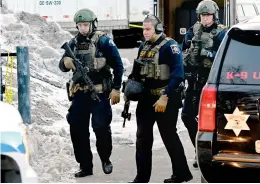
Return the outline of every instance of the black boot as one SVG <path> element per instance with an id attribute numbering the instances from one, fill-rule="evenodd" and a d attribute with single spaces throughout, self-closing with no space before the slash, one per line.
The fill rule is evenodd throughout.
<path id="1" fill-rule="evenodd" d="M 193 179 L 193 176 L 190 174 L 184 177 L 183 176 L 181 177 L 175 176 L 171 176 L 171 178 L 166 179 L 165 178 L 164 183 L 178 183 L 187 182 Z"/>
<path id="2" fill-rule="evenodd" d="M 102 165 L 103 170 L 105 174 L 109 174 L 112 173 L 113 169 L 113 166 L 111 162 L 109 161 L 107 162 L 103 162 Z"/>
<path id="3" fill-rule="evenodd" d="M 79 169 L 79 171 L 75 173 L 75 177 L 78 178 L 88 176 L 93 175 L 93 172 L 91 171 L 85 171 L 81 169 L 80 171 Z"/>

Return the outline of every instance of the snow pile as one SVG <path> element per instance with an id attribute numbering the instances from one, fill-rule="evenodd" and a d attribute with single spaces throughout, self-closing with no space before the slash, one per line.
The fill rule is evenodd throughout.
<path id="1" fill-rule="evenodd" d="M 8 9 L 6 0 L 2 0 L 1 14 L 13 13 L 12 12 L 12 11 Z"/>
<path id="2" fill-rule="evenodd" d="M 39 16 L 30 14 L 25 12 L 21 12 L 13 14 L 2 14 L 1 19 L 1 33 L 0 37 L 2 49 L 2 52 L 16 52 L 16 46 L 29 46 L 29 54 L 30 61 L 31 75 L 36 78 L 40 79 L 53 84 L 60 87 L 65 84 L 60 75 L 68 79 L 69 75 L 62 73 L 58 68 L 58 63 L 64 51 L 60 47 L 65 41 L 69 41 L 72 37 L 70 33 L 63 30 L 61 28 L 58 24 L 54 23 L 49 23 L 43 18 Z"/>

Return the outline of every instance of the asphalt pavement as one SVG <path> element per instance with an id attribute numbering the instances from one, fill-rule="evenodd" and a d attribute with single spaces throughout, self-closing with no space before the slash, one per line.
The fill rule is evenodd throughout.
<path id="1" fill-rule="evenodd" d="M 135 153 L 135 145 L 120 145 L 113 148 L 113 152 L 111 158 L 114 168 L 113 173 L 108 175 L 104 174 L 102 168 L 100 160 L 98 154 L 94 154 L 93 162 L 94 166 L 93 171 L 93 175 L 78 179 L 77 178 L 77 182 L 82 183 L 125 183 L 134 179 L 136 174 Z M 152 183 L 162 183 L 164 179 L 170 177 L 172 173 L 171 172 L 171 165 L 170 158 L 164 146 L 157 150 L 153 150 L 153 156 L 152 175 L 150 181 Z M 192 144 L 189 138 L 187 131 L 180 132 L 180 137 L 183 144 L 190 169 L 193 175 L 193 180 L 190 181 L 190 183 L 200 183 L 200 179 L 201 175 L 199 169 L 195 169 L 192 165 L 194 157 L 194 149 Z"/>

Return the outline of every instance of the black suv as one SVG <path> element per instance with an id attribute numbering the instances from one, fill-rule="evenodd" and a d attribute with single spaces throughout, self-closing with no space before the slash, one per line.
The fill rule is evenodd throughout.
<path id="1" fill-rule="evenodd" d="M 199 119 L 199 130 L 197 134 L 196 147 L 199 166 L 202 174 L 202 182 L 260 182 L 260 88 L 260 16 L 256 16 L 231 27 L 221 44 L 214 62 L 207 82 L 203 89 L 200 100 Z"/>

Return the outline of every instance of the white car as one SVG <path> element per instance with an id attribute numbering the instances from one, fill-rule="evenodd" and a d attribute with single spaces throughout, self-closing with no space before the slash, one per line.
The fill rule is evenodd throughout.
<path id="1" fill-rule="evenodd" d="M 1 147 L 0 146 L 1 158 L 1 183 L 37 183 L 38 179 L 37 175 L 30 165 L 29 162 L 29 158 L 28 151 L 27 142 L 25 134 L 25 128 L 20 114 L 18 110 L 13 106 L 9 104 L 0 101 L 0 133 L 1 137 L 0 141 Z"/>

